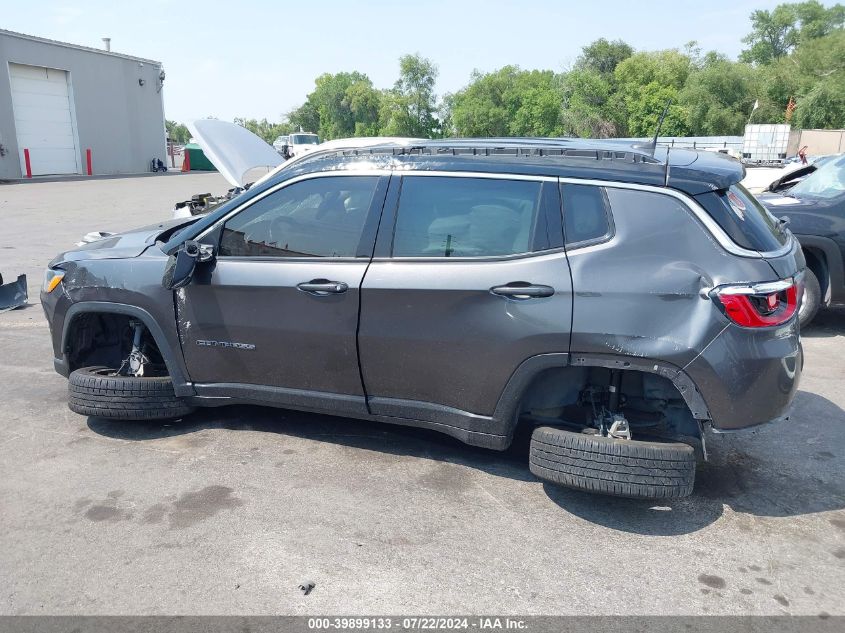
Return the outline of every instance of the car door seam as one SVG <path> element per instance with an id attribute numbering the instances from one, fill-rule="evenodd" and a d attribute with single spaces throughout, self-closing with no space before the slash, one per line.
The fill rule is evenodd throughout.
<path id="1" fill-rule="evenodd" d="M 390 187 L 393 176 L 391 173 L 388 177 L 387 185 L 385 188 L 375 232 L 372 243 L 372 247 L 368 261 L 360 281 L 358 293 L 357 318 L 355 336 L 356 358 L 361 386 L 364 397 L 365 406 L 368 414 L 372 415 L 369 400 L 361 359 L 360 333 L 364 284 L 369 268 L 372 264 L 376 246 L 381 228 L 381 225 L 390 191 Z"/>

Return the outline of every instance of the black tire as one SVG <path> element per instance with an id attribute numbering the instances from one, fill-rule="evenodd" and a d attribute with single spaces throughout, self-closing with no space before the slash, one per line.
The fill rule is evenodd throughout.
<path id="1" fill-rule="evenodd" d="M 806 327 L 813 319 L 816 315 L 821 305 L 821 288 L 818 279 L 808 267 L 805 272 L 805 288 L 801 308 L 799 312 L 799 323 L 801 328 Z"/>
<path id="2" fill-rule="evenodd" d="M 191 412 L 195 409 L 176 396 L 170 377 L 139 377 L 114 375 L 115 370 L 102 367 L 79 368 L 71 373 L 69 379 L 69 408 L 74 412 L 82 415 L 121 420 L 151 420 L 177 418 Z"/>
<path id="3" fill-rule="evenodd" d="M 590 492 L 632 498 L 665 499 L 686 497 L 692 493 L 695 475 L 696 459 L 693 447 L 687 444 L 624 440 L 571 432 L 552 427 L 538 427 L 532 434 L 529 462 L 531 472 L 540 479 L 563 486 Z"/>

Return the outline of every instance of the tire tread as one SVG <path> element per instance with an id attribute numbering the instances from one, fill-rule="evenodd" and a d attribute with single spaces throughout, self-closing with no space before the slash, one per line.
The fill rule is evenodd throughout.
<path id="1" fill-rule="evenodd" d="M 680 498 L 690 495 L 693 489 L 696 463 L 694 449 L 687 444 L 621 440 L 572 432 L 553 427 L 538 427 L 532 434 L 529 458 L 531 472 L 540 479 L 571 488 L 597 493 L 634 498 Z"/>
<path id="2" fill-rule="evenodd" d="M 176 418 L 190 413 L 194 408 L 175 395 L 171 379 L 166 377 L 103 376 L 95 372 L 103 370 L 102 366 L 76 369 L 69 377 L 68 386 L 68 405 L 71 410 L 81 415 L 124 420 L 151 420 Z"/>

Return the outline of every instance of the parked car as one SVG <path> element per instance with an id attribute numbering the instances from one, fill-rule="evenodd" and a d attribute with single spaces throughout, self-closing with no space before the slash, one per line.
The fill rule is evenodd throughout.
<path id="1" fill-rule="evenodd" d="M 763 192 L 785 193 L 808 176 L 826 163 L 837 158 L 842 155 L 828 155 L 812 159 L 808 165 L 798 167 L 793 169 L 771 183 Z"/>
<path id="2" fill-rule="evenodd" d="M 821 307 L 837 303 L 845 303 L 845 154 L 839 154 L 819 161 L 798 171 L 808 170 L 800 181 L 793 183 L 776 181 L 769 187 L 770 191 L 757 197 L 775 216 L 788 218 L 789 227 L 800 243 L 807 263 L 804 298 L 800 313 L 800 325 L 806 325 L 813 319 Z"/>
<path id="3" fill-rule="evenodd" d="M 289 135 L 279 135 L 273 143 L 273 148 L 286 160 L 291 157 L 289 145 Z"/>
<path id="4" fill-rule="evenodd" d="M 124 233 L 59 254 L 47 268 L 41 299 L 51 329 L 56 371 L 69 378 L 69 407 L 78 414 L 123 420 L 173 418 L 199 407 L 251 403 L 435 429 L 474 445 L 502 451 L 519 431 L 531 434 L 530 469 L 539 479 L 583 490 L 632 497 L 678 498 L 692 492 L 697 458 L 706 458 L 705 432 L 743 429 L 786 416 L 804 364 L 797 323 L 804 260 L 796 240 L 740 185 L 742 165 L 719 154 L 674 149 L 669 153 L 597 141 L 470 139 L 319 152 L 251 188 L 207 214 Z"/>

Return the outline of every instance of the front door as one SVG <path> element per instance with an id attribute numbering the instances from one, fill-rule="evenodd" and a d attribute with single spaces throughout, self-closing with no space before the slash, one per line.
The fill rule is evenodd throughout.
<path id="1" fill-rule="evenodd" d="M 200 395 L 229 395 L 305 408 L 334 396 L 338 401 L 338 409 L 366 410 L 356 347 L 360 285 L 371 256 L 375 234 L 388 177 L 353 175 L 314 175 L 257 196 L 211 232 L 220 235 L 217 258 L 205 275 L 200 269 L 190 285 L 176 292 L 179 328 L 189 373 Z"/>

